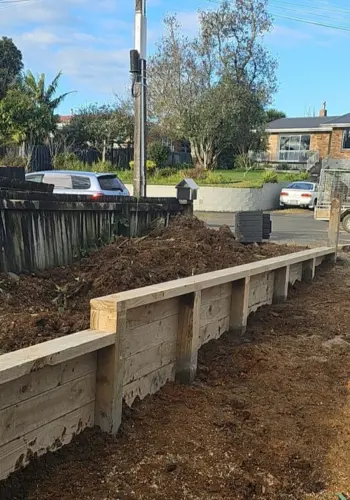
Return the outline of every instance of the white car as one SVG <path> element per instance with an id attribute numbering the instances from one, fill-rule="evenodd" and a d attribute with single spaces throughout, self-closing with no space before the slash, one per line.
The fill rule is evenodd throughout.
<path id="1" fill-rule="evenodd" d="M 282 189 L 280 195 L 280 207 L 301 207 L 306 208 L 313 209 L 317 206 L 318 192 L 318 185 L 315 183 L 304 181 L 298 181 L 290 184 L 285 188 Z"/>

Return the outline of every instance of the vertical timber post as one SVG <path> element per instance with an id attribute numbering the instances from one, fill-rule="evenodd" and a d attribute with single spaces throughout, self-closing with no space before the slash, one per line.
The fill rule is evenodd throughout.
<path id="1" fill-rule="evenodd" d="M 333 199 L 331 205 L 330 217 L 329 221 L 328 234 L 328 246 L 334 248 L 335 248 L 335 252 L 330 258 L 333 263 L 335 263 L 337 258 L 337 251 L 338 247 L 340 226 L 341 208 L 341 203 L 339 199 Z"/>
<path id="2" fill-rule="evenodd" d="M 96 330 L 103 331 L 116 332 L 115 341 L 114 345 L 102 349 L 97 352 L 96 400 L 95 398 L 95 425 L 99 427 L 103 431 L 113 435 L 117 434 L 122 418 L 123 383 L 124 371 L 124 367 L 122 351 L 122 340 L 124 336 L 126 328 L 126 310 L 117 310 L 117 302 L 109 302 L 97 299 L 91 300 L 91 328 Z"/>
<path id="3" fill-rule="evenodd" d="M 246 277 L 232 283 L 231 307 L 230 310 L 230 331 L 241 335 L 245 333 L 247 325 L 248 314 L 250 281 L 250 277 Z"/>
<path id="4" fill-rule="evenodd" d="M 307 260 L 302 263 L 302 280 L 307 283 L 311 283 L 313 280 L 315 276 L 316 263 L 316 259 L 312 257 L 312 259 Z"/>
<path id="5" fill-rule="evenodd" d="M 273 303 L 282 303 L 286 301 L 288 297 L 288 289 L 289 283 L 290 265 L 274 270 L 274 284 L 273 299 Z"/>
<path id="6" fill-rule="evenodd" d="M 180 297 L 179 312 L 179 317 L 176 352 L 176 380 L 184 384 L 189 384 L 193 382 L 195 378 L 197 369 L 198 345 L 200 322 L 201 291 L 197 291 Z"/>

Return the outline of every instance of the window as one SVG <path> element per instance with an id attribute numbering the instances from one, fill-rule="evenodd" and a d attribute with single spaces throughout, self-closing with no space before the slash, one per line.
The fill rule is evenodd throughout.
<path id="1" fill-rule="evenodd" d="M 26 179 L 27 181 L 41 183 L 43 179 L 43 175 L 33 175 L 31 176 L 27 176 Z"/>
<path id="2" fill-rule="evenodd" d="M 90 189 L 91 185 L 91 183 L 89 177 L 77 176 L 72 175 L 72 185 L 73 189 L 81 190 L 85 190 Z"/>
<path id="3" fill-rule="evenodd" d="M 297 183 L 293 183 L 287 186 L 287 188 L 294 189 L 309 191 L 313 191 L 314 189 L 314 185 L 310 183 L 299 182 Z"/>
<path id="4" fill-rule="evenodd" d="M 66 174 L 45 174 L 43 178 L 43 182 L 49 184 L 53 184 L 55 188 L 64 189 L 72 189 L 72 179 L 70 175 Z"/>
<path id="5" fill-rule="evenodd" d="M 114 175 L 107 175 L 105 176 L 101 176 L 98 178 L 101 189 L 105 191 L 124 191 L 125 187 L 123 183 Z"/>
<path id="6" fill-rule="evenodd" d="M 345 129 L 343 133 L 342 148 L 343 149 L 350 149 L 350 128 L 346 129 Z"/>
<path id="7" fill-rule="evenodd" d="M 290 162 L 306 161 L 307 157 L 307 153 L 306 152 L 310 150 L 311 135 L 281 135 L 279 143 L 279 159 L 282 161 L 292 161 Z"/>

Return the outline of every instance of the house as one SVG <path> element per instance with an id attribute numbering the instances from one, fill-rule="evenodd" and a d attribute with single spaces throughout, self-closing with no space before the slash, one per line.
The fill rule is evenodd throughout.
<path id="1" fill-rule="evenodd" d="M 284 118 L 278 119 L 269 123 L 266 130 L 268 137 L 268 148 L 267 153 L 260 155 L 260 161 L 265 161 L 276 164 L 283 163 L 289 163 L 305 165 L 311 168 L 324 159 L 341 160 L 350 160 L 350 113 L 339 116 L 328 116 L 326 107 L 326 103 L 324 103 L 318 117 Z"/>

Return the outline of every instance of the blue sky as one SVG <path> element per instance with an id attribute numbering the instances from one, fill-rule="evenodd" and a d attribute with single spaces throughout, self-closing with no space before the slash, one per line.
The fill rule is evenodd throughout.
<path id="1" fill-rule="evenodd" d="M 45 72 L 50 80 L 58 71 L 63 70 L 60 92 L 75 90 L 74 94 L 68 97 L 60 110 L 64 115 L 88 102 L 112 102 L 114 93 L 125 95 L 128 90 L 128 77 L 129 51 L 133 44 L 133 16 L 134 0 L 32 0 L 16 5 L 0 4 L 0 34 L 12 37 L 23 54 L 25 65 L 35 73 Z M 325 99 L 330 114 L 342 114 L 350 111 L 350 101 L 344 98 L 348 93 L 350 74 L 348 51 L 350 43 L 350 32 L 333 30 L 325 27 L 314 26 L 276 17 L 273 32 L 267 36 L 266 43 L 279 62 L 278 76 L 279 89 L 274 102 L 275 107 L 283 110 L 290 116 L 303 116 L 318 110 Z M 318 22 L 344 26 L 350 29 L 350 8 L 345 0 L 284 0 L 270 0 L 269 12 L 295 17 L 301 17 Z M 197 12 L 198 8 L 213 8 L 214 4 L 206 0 L 148 0 L 149 48 L 150 53 L 162 32 L 162 19 L 166 13 L 177 12 L 186 34 L 193 35 L 198 27 Z"/>

